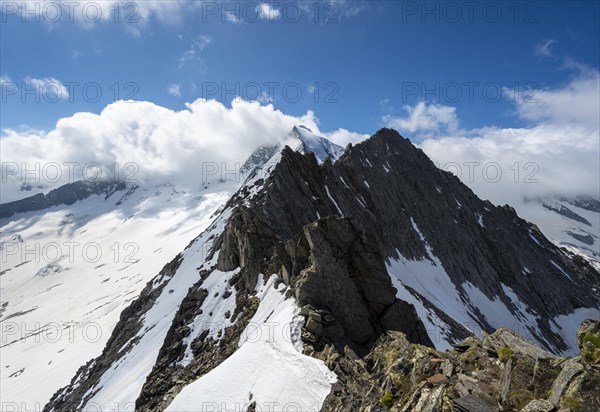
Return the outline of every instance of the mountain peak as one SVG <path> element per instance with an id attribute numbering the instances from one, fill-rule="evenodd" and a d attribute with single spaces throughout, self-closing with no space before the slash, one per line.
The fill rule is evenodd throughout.
<path id="1" fill-rule="evenodd" d="M 294 126 L 290 133 L 290 137 L 300 140 L 300 143 L 296 150 L 304 153 L 310 152 L 314 154 L 318 162 L 321 163 L 328 158 L 334 162 L 344 153 L 344 149 L 340 146 L 335 144 L 326 138 L 313 133 L 311 129 L 303 125 Z"/>

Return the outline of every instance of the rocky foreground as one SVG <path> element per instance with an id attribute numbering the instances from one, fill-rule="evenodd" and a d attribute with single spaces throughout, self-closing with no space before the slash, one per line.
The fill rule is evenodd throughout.
<path id="1" fill-rule="evenodd" d="M 470 337 L 455 346 L 451 351 L 441 352 L 426 346 L 410 343 L 402 333 L 390 332 L 383 336 L 366 357 L 360 359 L 347 348 L 345 354 L 338 353 L 331 347 L 316 354 L 307 345 L 307 352 L 322 359 L 337 374 L 338 379 L 322 410 L 335 411 L 361 410 L 366 411 L 394 411 L 431 412 L 438 411 L 483 412 L 499 411 L 548 412 L 586 411 L 595 412 L 600 411 L 600 321 L 585 320 L 576 334 L 581 354 L 572 358 L 554 356 L 504 327 L 481 339 Z"/>

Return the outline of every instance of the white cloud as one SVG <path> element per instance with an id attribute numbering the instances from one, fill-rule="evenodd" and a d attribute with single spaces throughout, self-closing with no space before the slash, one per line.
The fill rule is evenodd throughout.
<path id="1" fill-rule="evenodd" d="M 180 91 L 181 85 L 179 84 L 170 84 L 167 89 L 168 93 L 172 96 L 181 96 L 181 89 Z"/>
<path id="2" fill-rule="evenodd" d="M 44 97 L 47 101 L 64 100 L 69 99 L 69 93 L 67 88 L 61 81 L 52 77 L 38 78 L 33 78 L 28 76 L 24 79 L 24 83 L 28 86 L 34 89 L 37 94 Z"/>
<path id="3" fill-rule="evenodd" d="M 108 1 L 84 0 L 76 1 L 59 0 L 48 3 L 35 0 L 24 0 L 15 4 L 18 16 L 26 21 L 44 21 L 52 27 L 62 24 L 68 24 L 74 22 L 83 28 L 92 29 L 101 24 L 117 24 L 134 34 L 140 34 L 139 29 L 147 25 L 152 19 L 162 24 L 173 25 L 180 23 L 184 15 L 201 6 L 202 1 L 172 0 L 167 1 L 159 0 L 147 0 L 136 2 L 132 2 L 128 0 Z"/>
<path id="4" fill-rule="evenodd" d="M 341 128 L 333 132 L 327 133 L 323 135 L 333 142 L 345 148 L 349 143 L 355 144 L 360 142 L 370 137 L 370 134 L 363 134 L 355 132 L 349 131 L 346 129 Z"/>
<path id="5" fill-rule="evenodd" d="M 418 136 L 421 137 L 434 132 L 438 134 L 447 132 L 452 133 L 458 129 L 458 121 L 455 108 L 438 104 L 434 104 L 428 105 L 424 102 L 420 102 L 415 106 L 411 106 L 407 105 L 402 108 L 409 114 L 405 117 L 395 117 L 389 114 L 383 116 L 383 122 L 387 127 L 396 128 L 402 133 L 406 133 L 413 134 L 417 132 L 426 134 Z M 388 101 L 385 105 L 389 105 Z"/>
<path id="6" fill-rule="evenodd" d="M 0 75 L 0 86 L 4 84 L 12 83 L 12 81 L 10 77 L 2 75 L 1 77 Z"/>
<path id="7" fill-rule="evenodd" d="M 569 124 L 582 125 L 590 129 L 600 130 L 600 72 L 583 69 L 580 75 L 564 86 L 559 88 L 538 90 L 525 101 L 519 100 L 517 107 L 517 112 L 522 118 L 534 122 L 550 122 L 562 124 Z"/>
<path id="8" fill-rule="evenodd" d="M 516 107 L 518 115 L 532 123 L 530 127 L 516 128 L 487 127 L 479 129 L 457 130 L 453 133 L 423 140 L 419 145 L 442 168 L 455 173 L 460 166 L 461 179 L 479 195 L 496 203 L 518 204 L 525 198 L 541 197 L 554 195 L 575 196 L 583 194 L 598 197 L 600 185 L 600 122 L 599 117 L 600 73 L 586 70 L 565 86 L 541 91 L 533 97 L 538 103 L 519 102 Z M 503 176 L 495 183 L 495 174 L 499 167 Z M 477 162 L 469 167 L 468 162 Z"/>
<path id="9" fill-rule="evenodd" d="M 29 130 L 3 130 L 1 162 L 27 163 L 29 170 L 36 163 L 62 162 L 97 163 L 105 166 L 134 162 L 141 168 L 137 177 L 164 182 L 175 182 L 179 187 L 198 188 L 203 162 L 241 164 L 257 146 L 282 141 L 294 125 L 303 124 L 320 134 L 318 122 L 311 111 L 300 117 L 287 115 L 267 105 L 235 99 L 230 109 L 219 102 L 199 100 L 188 104 L 185 110 L 173 111 L 148 102 L 117 102 L 106 107 L 100 114 L 80 113 L 60 120 L 54 129 L 48 132 Z M 423 138 L 418 146 L 440 166 L 450 171 L 456 170 L 450 163 L 458 164 L 462 172 L 462 180 L 480 196 L 498 204 L 518 204 L 524 198 L 554 194 L 569 195 L 587 194 L 597 196 L 600 183 L 600 146 L 597 97 L 600 92 L 597 71 L 585 70 L 565 86 L 539 91 L 537 108 L 516 104 L 516 113 L 532 124 L 519 128 L 486 127 L 477 129 L 460 129 L 457 110 L 449 106 L 420 104 L 406 108 L 407 116 L 403 118 L 389 118 L 407 138 L 429 131 L 436 137 Z M 367 135 L 341 129 L 324 135 L 341 146 L 362 141 Z M 12 175 L 2 189 L 2 202 L 32 194 L 19 192 L 20 181 Z M 498 165 L 502 173 L 500 181 L 492 182 L 497 166 L 484 170 L 487 165 Z M 468 168 L 474 172 L 471 179 Z"/>
<path id="10" fill-rule="evenodd" d="M 262 91 L 260 95 L 254 100 L 256 101 L 265 104 L 274 102 L 274 97 L 270 95 L 265 91 Z"/>
<path id="11" fill-rule="evenodd" d="M 235 99 L 230 108 L 214 100 L 207 101 L 200 99 L 186 105 L 186 110 L 173 111 L 149 102 L 117 102 L 109 105 L 99 114 L 82 112 L 59 120 L 53 130 L 44 132 L 30 130 L 18 131 L 7 129 L 3 130 L 0 160 L 4 165 L 12 162 L 21 165 L 24 161 L 29 169 L 33 169 L 36 163 L 43 167 L 53 162 L 63 165 L 68 162 L 76 162 L 83 166 L 93 162 L 107 168 L 117 162 L 122 166 L 132 161 L 140 168 L 135 178 L 148 179 L 152 182 L 173 182 L 179 187 L 192 190 L 200 187 L 203 167 L 207 162 L 226 163 L 228 169 L 233 169 L 236 163 L 241 164 L 259 146 L 284 140 L 294 125 L 303 124 L 319 133 L 317 121 L 311 111 L 302 116 L 291 116 L 274 109 L 272 105 L 265 105 Z M 1 203 L 33 194 L 30 192 L 20 192 L 21 174 L 8 175 L 3 168 Z M 61 180 L 53 183 L 45 182 L 51 188 L 65 183 L 69 177 L 65 172 Z M 75 176 L 80 177 L 82 172 L 76 171 Z"/>
<path id="12" fill-rule="evenodd" d="M 226 21 L 238 25 L 236 24 L 241 24 L 241 20 L 234 12 L 226 11 L 225 14 Z"/>
<path id="13" fill-rule="evenodd" d="M 276 8 L 267 3 L 262 3 L 257 6 L 257 11 L 261 19 L 273 20 L 277 19 L 281 16 L 281 12 Z"/>
<path id="14" fill-rule="evenodd" d="M 211 44 L 214 40 L 212 36 L 202 34 L 204 35 L 199 35 L 195 37 L 192 39 L 193 47 L 200 52 L 204 50 L 207 46 Z"/>
<path id="15" fill-rule="evenodd" d="M 188 62 L 199 59 L 199 54 L 208 46 L 213 43 L 214 39 L 211 35 L 204 34 L 196 36 L 192 39 L 191 45 L 189 49 L 185 51 L 180 59 L 179 66 L 181 68 Z"/>
<path id="16" fill-rule="evenodd" d="M 582 127 L 547 123 L 530 128 L 503 129 L 494 127 L 463 132 L 462 135 L 425 140 L 418 145 L 442 169 L 455 173 L 481 197 L 498 204 L 517 204 L 524 199 L 554 195 L 574 196 L 583 194 L 598 196 L 600 162 L 599 157 L 600 151 L 598 133 Z M 501 176 L 496 176 L 497 170 L 501 170 Z"/>
<path id="17" fill-rule="evenodd" d="M 557 41 L 553 39 L 545 39 L 541 41 L 535 46 L 534 54 L 539 56 L 546 57 L 551 57 L 553 56 L 552 52 L 550 48 L 551 45 L 556 43 Z"/>

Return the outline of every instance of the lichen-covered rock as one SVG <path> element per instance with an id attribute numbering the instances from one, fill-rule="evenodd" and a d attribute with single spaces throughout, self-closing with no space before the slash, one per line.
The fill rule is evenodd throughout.
<path id="1" fill-rule="evenodd" d="M 411 344 L 402 333 L 389 333 L 379 339 L 369 354 L 362 358 L 350 358 L 337 352 L 334 347 L 310 355 L 323 359 L 330 368 L 343 373 L 325 403 L 324 410 L 338 411 L 353 410 L 377 410 L 388 409 L 396 411 L 443 411 L 474 412 L 505 411 L 554 411 L 561 407 L 574 411 L 597 412 L 600 408 L 600 368 L 581 366 L 581 356 L 571 359 L 552 356 L 513 332 L 502 328 L 483 339 L 469 339 L 458 343 L 453 351 L 441 352 L 424 346 Z M 508 343 L 514 347 L 513 355 L 504 363 L 500 361 L 494 348 Z"/>
<path id="2" fill-rule="evenodd" d="M 582 372 L 583 368 L 581 364 L 576 361 L 571 359 L 565 362 L 562 369 L 560 373 L 554 382 L 551 389 L 550 395 L 548 399 L 554 406 L 558 405 L 560 399 L 565 389 L 573 377 L 578 374 Z"/>
<path id="3" fill-rule="evenodd" d="M 584 344 L 584 338 L 587 336 L 600 337 L 600 320 L 587 319 L 582 322 L 577 331 L 576 335 L 579 348 L 583 350 Z"/>
<path id="4" fill-rule="evenodd" d="M 555 410 L 554 405 L 550 402 L 546 400 L 541 400 L 537 399 L 528 403 L 520 412 L 551 412 Z"/>
<path id="5" fill-rule="evenodd" d="M 579 326 L 577 333 L 577 341 L 582 354 L 583 360 L 588 363 L 596 364 L 600 364 L 600 321 L 598 320 L 587 319 Z"/>

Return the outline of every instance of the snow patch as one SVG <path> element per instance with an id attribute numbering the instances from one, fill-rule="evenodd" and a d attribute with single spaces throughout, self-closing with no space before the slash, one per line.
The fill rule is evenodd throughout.
<path id="1" fill-rule="evenodd" d="M 325 187 L 325 188 L 327 195 L 331 201 L 332 201 L 335 206 L 337 210 L 340 215 L 343 215 L 343 213 L 339 207 L 337 203 L 333 198 L 330 193 L 328 188 L 326 184 Z"/>
<path id="2" fill-rule="evenodd" d="M 185 367 L 193 361 L 194 357 L 191 348 L 192 342 L 205 331 L 209 332 L 206 339 L 211 339 L 219 341 L 222 336 L 224 329 L 232 325 L 231 318 L 236 306 L 236 289 L 228 284 L 232 277 L 239 273 L 239 268 L 233 271 L 227 272 L 215 270 L 206 278 L 201 287 L 207 290 L 208 294 L 201 305 L 202 313 L 195 318 L 193 322 L 189 325 L 190 331 L 189 335 L 183 339 L 183 343 L 186 345 L 185 354 L 179 364 Z"/>
<path id="3" fill-rule="evenodd" d="M 291 135 L 300 140 L 301 144 L 300 151 L 305 152 L 310 152 L 314 154 L 318 162 L 321 163 L 329 158 L 334 162 L 338 160 L 340 156 L 344 153 L 344 149 L 340 146 L 333 143 L 324 137 L 316 135 L 308 128 L 304 126 L 293 127 Z"/>
<path id="4" fill-rule="evenodd" d="M 203 411 L 215 406 L 221 410 L 245 410 L 252 402 L 256 402 L 257 410 L 320 410 L 323 403 L 337 379 L 334 373 L 328 369 L 322 361 L 302 354 L 302 343 L 300 337 L 303 320 L 293 299 L 284 299 L 286 288 L 282 283 L 275 287 L 275 276 L 271 276 L 266 284 L 258 293 L 261 303 L 250 323 L 254 329 L 244 331 L 237 351 L 216 368 L 185 387 L 175 398 L 165 411 Z"/>
<path id="5" fill-rule="evenodd" d="M 483 216 L 481 214 L 477 213 L 476 214 L 478 222 L 478 223 L 481 227 L 485 227 L 484 223 L 483 222 Z"/>

